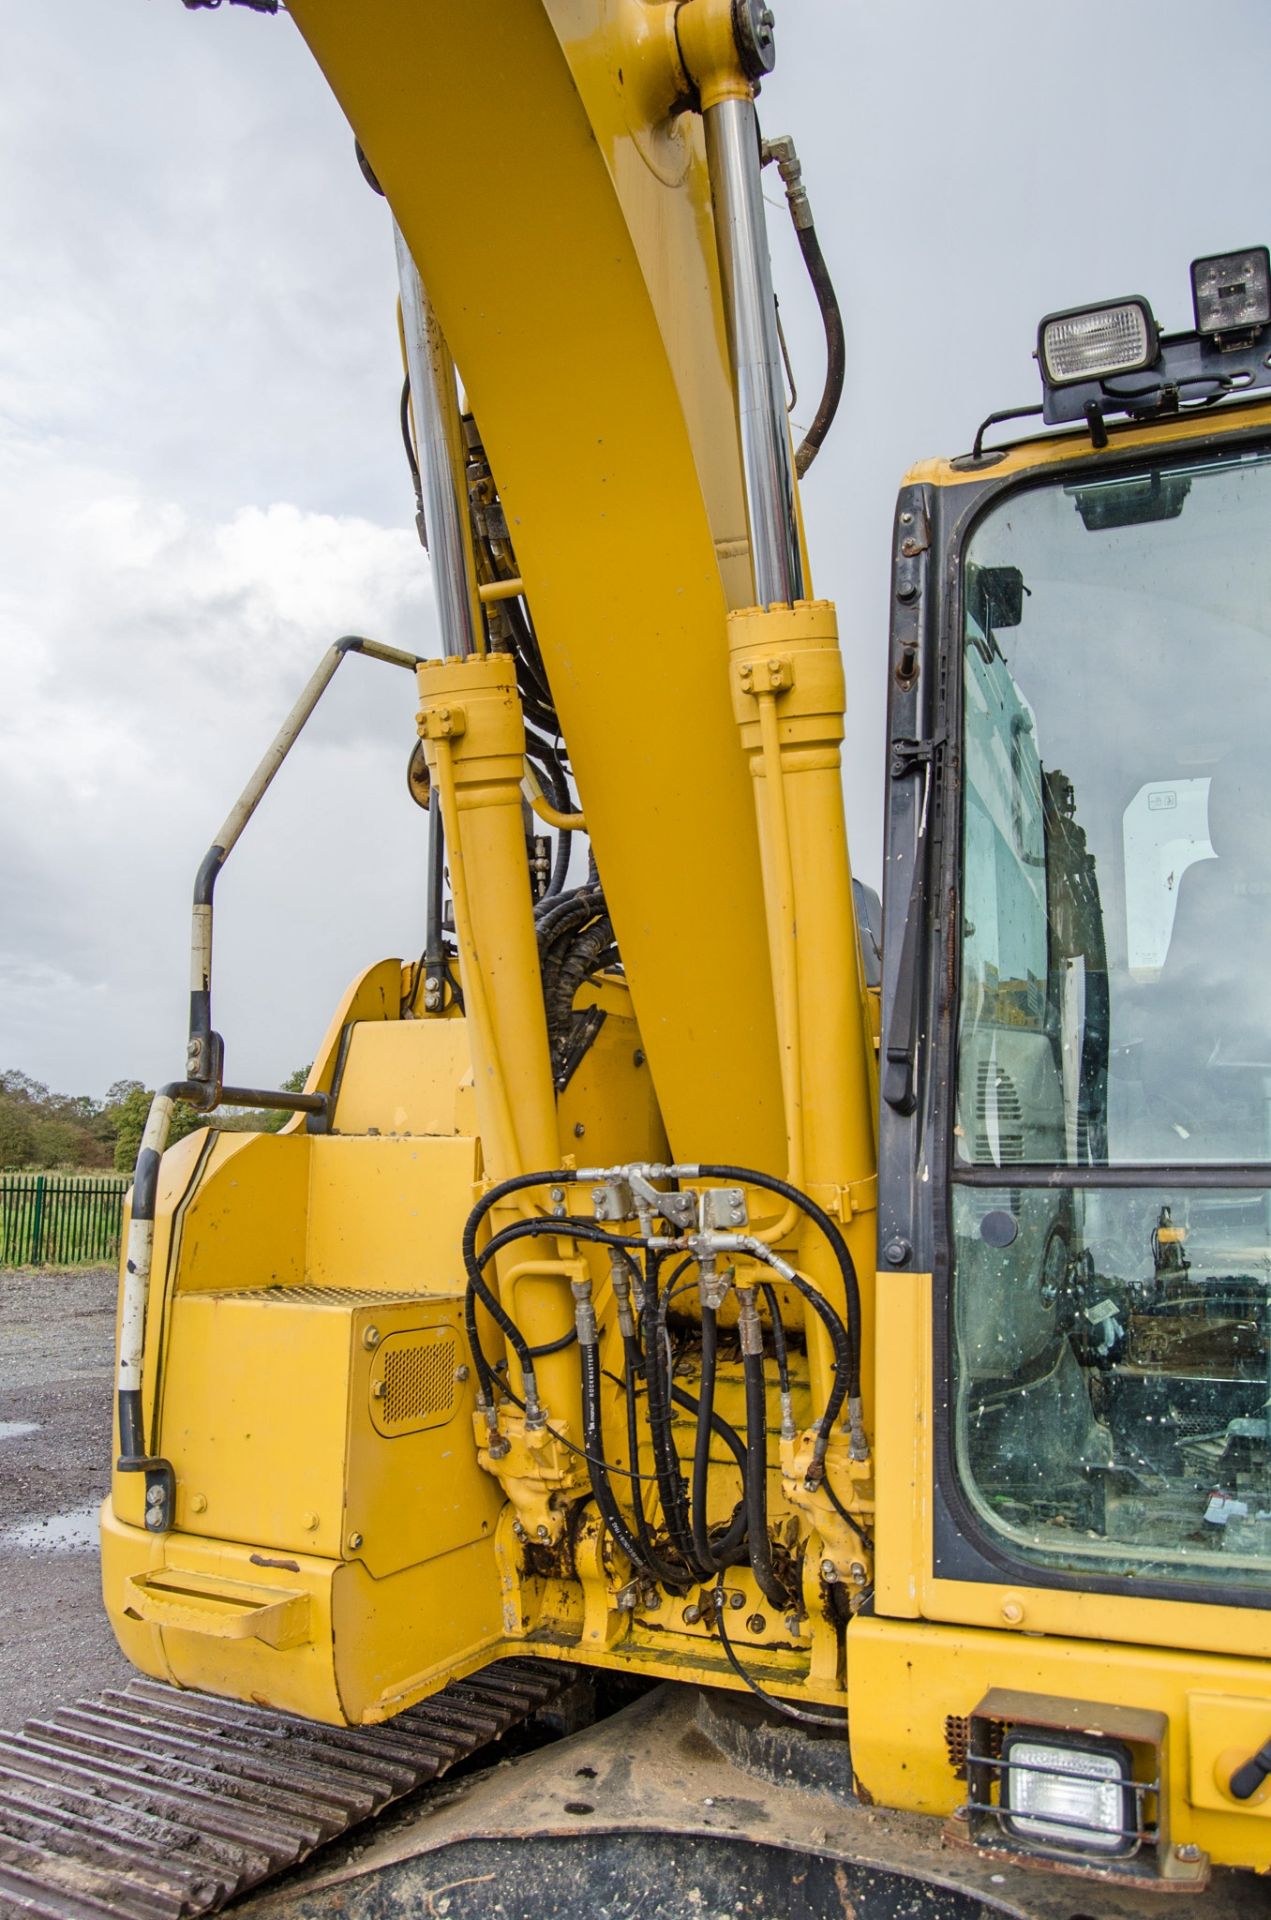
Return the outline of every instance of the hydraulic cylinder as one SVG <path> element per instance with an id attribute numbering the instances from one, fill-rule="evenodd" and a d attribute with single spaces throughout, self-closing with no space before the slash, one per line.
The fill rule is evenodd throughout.
<path id="1" fill-rule="evenodd" d="M 851 886 L 841 780 L 845 685 L 833 606 L 821 601 L 735 611 L 729 622 L 733 706 L 754 784 L 786 1110 L 789 1178 L 841 1221 L 857 1269 L 862 1297 L 862 1384 L 867 1424 L 871 1413 L 876 1167 L 869 1023 Z M 818 1234 L 799 1228 L 799 1265 L 833 1299 L 840 1292 L 837 1270 Z M 828 1390 L 830 1354 L 820 1325 L 808 1327 L 816 1397 Z"/>
<path id="2" fill-rule="evenodd" d="M 422 663 L 418 676 L 421 704 L 418 722 L 432 779 L 440 795 L 455 914 L 461 984 L 474 1064 L 475 1096 L 487 1178 L 495 1180 L 560 1164 L 557 1119 L 527 860 L 521 789 L 525 738 L 513 660 L 492 654 Z M 533 1346 L 548 1343 L 568 1333 L 573 1323 L 571 1296 L 559 1277 L 522 1274 L 508 1306 Z M 577 1434 L 581 1412 L 576 1355 L 568 1352 L 544 1357 L 537 1374 L 548 1414 L 569 1419 Z M 510 1249 L 503 1269 L 525 1265 L 529 1254 L 552 1254 L 552 1242 L 524 1241 Z"/>

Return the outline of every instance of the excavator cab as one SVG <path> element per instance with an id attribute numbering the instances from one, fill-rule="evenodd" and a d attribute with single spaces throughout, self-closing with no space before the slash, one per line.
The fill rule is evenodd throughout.
<path id="1" fill-rule="evenodd" d="M 931 1531 L 910 1537 L 909 1586 L 880 1577 L 876 1617 L 851 1629 L 880 1679 L 914 1698 L 913 1734 L 926 1712 L 929 1793 L 951 1772 L 969 1783 L 948 1832 L 975 1846 L 1156 1884 L 1190 1874 L 1233 1841 L 1269 1710 L 1257 1660 L 1214 1671 L 1212 1658 L 1261 1647 L 1271 1528 L 1270 1012 L 1263 961 L 1271 926 L 1264 750 L 1271 719 L 1265 555 L 1257 531 L 1271 499 L 1271 415 L 1260 401 L 1206 417 L 1223 396 L 1260 383 L 1268 314 L 1201 320 L 1193 334 L 1160 338 L 1140 301 L 1066 315 L 1044 322 L 1039 346 L 1047 421 L 1082 421 L 1084 430 L 918 469 L 902 492 L 896 521 L 880 1160 L 880 1370 L 892 1321 L 892 1368 L 918 1367 L 935 1417 L 916 1459 Z M 894 1746 L 857 1731 L 856 1767 L 885 1797 L 900 1790 Z M 1145 1687 L 1128 1677 L 1142 1654 L 1092 1660 L 1088 1633 L 1169 1647 Z M 1264 257 L 1255 248 L 1207 275 L 1234 295 Z M 1165 1829 L 1186 1766 L 1190 1837 L 1166 1842 Z M 934 1709 L 957 1657 L 964 1705 L 941 1722 Z M 1047 359 L 1066 335 L 1076 367 Z"/>
<path id="2" fill-rule="evenodd" d="M 950 1496 L 969 1542 L 1070 1579 L 1134 1581 L 1137 1592 L 1255 1593 L 1265 1578 L 1268 1361 L 1268 1191 L 1271 1012 L 1258 972 L 1271 930 L 1263 759 L 1271 708 L 1263 667 L 1270 634 L 1252 535 L 1271 497 L 1271 454 L 1255 433 L 1189 453 L 1127 454 L 1096 478 L 1048 473 L 1014 484 L 989 482 L 956 535 L 966 591 L 946 677 L 960 754 L 941 756 L 929 830 L 941 832 L 957 991 L 938 1028 L 953 1091 L 937 1122 L 949 1203 L 948 1221 L 931 1220 L 933 1262 L 947 1271 Z M 1009 572 L 1024 588 L 1003 626 L 982 583 Z"/>

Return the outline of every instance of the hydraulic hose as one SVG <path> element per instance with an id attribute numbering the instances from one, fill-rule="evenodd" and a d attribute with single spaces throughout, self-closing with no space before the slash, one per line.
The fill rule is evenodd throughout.
<path id="1" fill-rule="evenodd" d="M 667 1295 L 658 1298 L 659 1255 L 650 1253 L 645 1260 L 645 1316 L 646 1340 L 642 1355 L 644 1380 L 655 1469 L 664 1518 L 673 1547 L 689 1567 L 704 1578 L 704 1571 L 697 1563 L 689 1520 L 686 1488 L 671 1434 L 671 1381 L 663 1379 L 662 1349 Z"/>
<path id="2" fill-rule="evenodd" d="M 841 1732 L 846 1730 L 846 1718 L 844 1714 L 816 1713 L 796 1706 L 771 1693 L 757 1683 L 744 1669 L 729 1638 L 725 1624 L 728 1601 L 722 1573 L 715 1589 L 715 1623 L 728 1662 L 746 1687 L 765 1704 L 792 1720 L 804 1724 Z"/>
<path id="3" fill-rule="evenodd" d="M 742 1339 L 746 1418 L 746 1454 L 745 1495 L 748 1549 L 751 1568 L 760 1590 L 774 1607 L 787 1606 L 790 1597 L 777 1578 L 773 1564 L 767 1513 L 767 1411 L 761 1335 L 752 1292 L 739 1295 L 744 1317 L 748 1300 L 755 1327 L 748 1332 L 743 1318 Z"/>
<path id="4" fill-rule="evenodd" d="M 762 163 L 776 162 L 785 191 L 790 215 L 822 319 L 826 344 L 826 373 L 821 399 L 815 416 L 795 456 L 795 471 L 801 479 L 813 462 L 831 426 L 841 399 L 845 376 L 845 335 L 841 312 L 815 228 L 810 202 L 802 177 L 802 171 L 793 140 L 787 135 L 763 143 Z"/>
<path id="5" fill-rule="evenodd" d="M 745 1444 L 735 1430 L 718 1412 L 712 1411 L 710 1418 L 711 1431 L 725 1443 L 733 1454 L 739 1470 L 744 1474 L 746 1462 Z M 675 1386 L 672 1390 L 672 1401 L 686 1411 L 696 1416 L 700 1402 L 697 1398 L 681 1387 Z M 737 1534 L 738 1541 L 744 1537 L 744 1523 Z"/>
<path id="6" fill-rule="evenodd" d="M 566 1350 L 574 1344 L 578 1337 L 576 1328 L 572 1328 L 556 1339 L 542 1344 L 531 1346 L 528 1350 L 532 1358 L 538 1359 Z"/>
<path id="7" fill-rule="evenodd" d="M 715 1391 L 718 1336 L 717 1312 L 703 1302 L 701 1313 L 700 1395 L 697 1412 L 690 1513 L 693 1544 L 699 1562 L 716 1570 L 721 1566 L 709 1538 L 708 1513 L 709 1456 L 714 1395 Z"/>
<path id="8" fill-rule="evenodd" d="M 399 416 L 402 438 L 411 476 L 416 509 L 416 525 L 421 545 L 427 553 L 428 545 L 422 481 L 411 430 L 411 393 L 409 373 L 404 379 L 400 397 Z"/>
<path id="9" fill-rule="evenodd" d="M 697 1402 L 685 1392 L 672 1388 L 673 1400 L 696 1414 L 696 1425 L 690 1513 L 692 1539 L 697 1560 L 717 1572 L 740 1558 L 747 1531 L 746 1500 L 725 1533 L 717 1541 L 711 1541 L 708 1524 L 709 1451 L 712 1432 L 717 1432 L 734 1448 L 745 1488 L 748 1464 L 747 1450 L 730 1426 L 715 1414 L 713 1403 L 715 1387 L 718 1335 L 716 1310 L 702 1305 L 701 1389 Z"/>
<path id="10" fill-rule="evenodd" d="M 550 1216 L 516 1221 L 491 1238 L 479 1256 L 476 1251 L 477 1234 L 487 1213 L 498 1201 L 531 1186 L 574 1181 L 572 1170 L 518 1176 L 498 1184 L 473 1207 L 463 1230 L 462 1255 L 469 1282 L 465 1302 L 465 1326 L 475 1367 L 484 1392 L 489 1396 L 493 1375 L 480 1344 L 475 1312 L 475 1298 L 479 1298 L 514 1350 L 524 1378 L 526 1407 L 533 1419 L 540 1417 L 532 1349 L 484 1279 L 484 1268 L 499 1250 L 521 1238 L 540 1235 L 559 1235 L 611 1244 L 640 1244 L 620 1239 L 592 1222 L 570 1220 L 563 1224 Z"/>
<path id="11" fill-rule="evenodd" d="M 563 815 L 573 810 L 561 760 L 550 745 L 531 734 L 527 738 L 526 753 L 539 771 L 542 783 L 554 808 Z M 567 828 L 558 831 L 549 883 L 544 899 L 557 899 L 562 893 L 568 868 L 572 843 L 572 832 Z"/>
<path id="12" fill-rule="evenodd" d="M 537 1171 L 510 1177 L 496 1184 L 473 1207 L 465 1224 L 462 1242 L 462 1257 L 466 1269 L 475 1257 L 476 1241 L 482 1223 L 491 1209 L 505 1199 L 534 1187 L 575 1184 L 577 1174 L 571 1169 Z"/>
<path id="13" fill-rule="evenodd" d="M 761 1283 L 759 1291 L 768 1309 L 772 1328 L 774 1351 L 778 1370 L 779 1388 L 783 1398 L 790 1396 L 791 1386 L 788 1358 L 788 1348 L 783 1320 L 775 1287 L 769 1283 Z"/>
<path id="14" fill-rule="evenodd" d="M 817 411 L 795 455 L 796 472 L 801 479 L 811 466 L 833 423 L 843 392 L 846 362 L 845 333 L 841 312 L 815 228 L 796 225 L 800 248 L 819 307 L 825 334 L 827 363 L 824 387 Z"/>
<path id="15" fill-rule="evenodd" d="M 591 1338 L 585 1338 L 580 1327 L 579 1334 L 583 1393 L 584 1445 L 591 1488 L 604 1523 L 617 1544 L 634 1567 L 647 1569 L 644 1547 L 632 1534 L 612 1489 L 604 1456 L 601 1410 L 599 1350 L 596 1343 L 593 1319 Z"/>
<path id="16" fill-rule="evenodd" d="M 515 1352 L 521 1369 L 527 1406 L 536 1420 L 539 1412 L 535 1371 L 530 1348 L 515 1323 L 486 1283 L 482 1272 L 483 1260 L 469 1259 L 465 1251 L 468 1285 L 465 1295 L 465 1327 L 478 1377 L 488 1395 L 492 1379 L 492 1371 L 481 1347 L 474 1303 L 478 1297 Z M 484 1251 L 488 1255 L 495 1245 L 493 1239 Z M 517 1224 L 533 1227 L 532 1221 Z M 550 1224 L 543 1229 L 551 1231 Z"/>
<path id="17" fill-rule="evenodd" d="M 672 1566 L 659 1556 L 644 1507 L 641 1477 L 633 1471 L 631 1482 L 636 1531 L 641 1551 L 640 1566 L 671 1591 L 684 1591 L 691 1583 L 691 1574 L 684 1569 Z M 639 1344 L 634 1335 L 623 1335 L 624 1350 L 628 1447 L 633 1470 L 637 1465 L 639 1450 L 638 1409 L 635 1388 L 638 1380 L 643 1377 L 643 1361 Z"/>
<path id="18" fill-rule="evenodd" d="M 847 1395 L 852 1401 L 860 1402 L 861 1310 L 859 1285 L 853 1257 L 838 1226 L 824 1210 L 806 1194 L 778 1177 L 728 1164 L 702 1164 L 696 1169 L 699 1176 L 732 1184 L 752 1185 L 781 1197 L 797 1206 L 818 1229 L 831 1248 L 843 1278 L 847 1316 Z M 827 1301 L 823 1303 L 832 1315 L 833 1309 Z"/>
<path id="19" fill-rule="evenodd" d="M 591 918 L 603 907 L 603 893 L 598 885 L 589 885 L 575 890 L 561 898 L 540 902 L 536 918 L 536 933 L 541 956 L 546 964 L 549 947 L 564 935 L 572 932 Z"/>
<path id="20" fill-rule="evenodd" d="M 831 1428 L 849 1394 L 851 1357 L 846 1330 L 830 1303 L 797 1272 L 789 1281 L 808 1302 L 826 1327 L 834 1352 L 834 1381 L 822 1417 L 822 1430 L 827 1443 Z"/>
<path id="21" fill-rule="evenodd" d="M 580 930 L 559 963 L 554 966 L 545 985 L 545 997 L 549 1036 L 567 1031 L 575 995 L 584 981 L 603 967 L 616 951 L 612 924 L 607 915 L 603 914 Z"/>

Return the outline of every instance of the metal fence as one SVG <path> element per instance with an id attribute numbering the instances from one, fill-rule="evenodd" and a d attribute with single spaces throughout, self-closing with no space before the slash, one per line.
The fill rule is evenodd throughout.
<path id="1" fill-rule="evenodd" d="M 0 1266 L 112 1264 L 119 1256 L 124 1200 L 130 1181 L 124 1176 L 82 1176 L 51 1174 L 0 1174 Z"/>

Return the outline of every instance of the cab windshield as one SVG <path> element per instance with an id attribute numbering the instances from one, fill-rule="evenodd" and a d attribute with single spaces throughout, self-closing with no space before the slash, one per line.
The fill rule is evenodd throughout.
<path id="1" fill-rule="evenodd" d="M 962 673 L 963 879 L 953 1209 L 957 1447 L 963 1487 L 988 1523 L 1026 1556 L 1077 1570 L 1250 1584 L 1271 1565 L 1271 1343 L 1271 548 L 1271 453 L 1255 449 L 1028 488 L 1000 499 L 979 522 L 965 550 Z"/>

